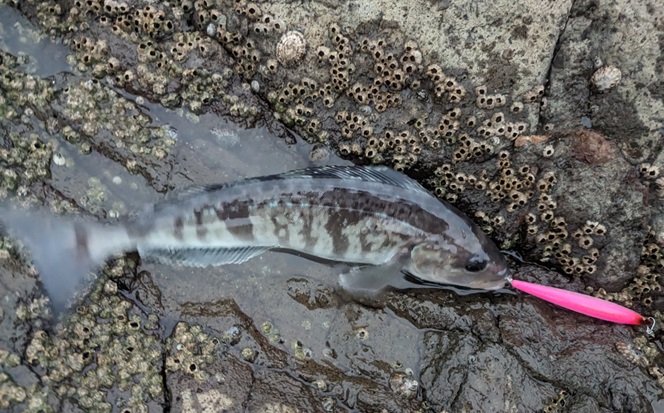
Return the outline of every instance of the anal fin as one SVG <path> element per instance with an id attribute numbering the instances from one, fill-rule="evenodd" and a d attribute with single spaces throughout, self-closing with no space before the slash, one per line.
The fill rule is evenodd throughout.
<path id="1" fill-rule="evenodd" d="M 144 260 L 166 264 L 177 264 L 185 266 L 199 267 L 218 266 L 228 264 L 239 264 L 244 262 L 269 250 L 269 247 L 240 247 L 236 248 L 175 248 L 147 249 L 143 250 L 139 248 L 139 253 Z"/>

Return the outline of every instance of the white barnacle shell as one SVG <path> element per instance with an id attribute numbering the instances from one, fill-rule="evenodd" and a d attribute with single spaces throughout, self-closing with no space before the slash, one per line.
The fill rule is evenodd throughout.
<path id="1" fill-rule="evenodd" d="M 594 72 L 590 79 L 592 87 L 597 91 L 601 93 L 605 92 L 613 88 L 619 84 L 621 80 L 622 76 L 621 70 L 617 67 L 610 65 L 600 67 Z"/>
<path id="2" fill-rule="evenodd" d="M 398 395 L 407 398 L 411 398 L 417 395 L 419 384 L 411 375 L 402 373 L 394 373 L 390 378 L 389 382 L 391 390 Z"/>
<path id="3" fill-rule="evenodd" d="M 279 63 L 286 67 L 292 67 L 297 65 L 303 58 L 306 52 L 306 41 L 303 34 L 298 31 L 287 31 L 281 38 L 276 47 L 276 57 Z"/>

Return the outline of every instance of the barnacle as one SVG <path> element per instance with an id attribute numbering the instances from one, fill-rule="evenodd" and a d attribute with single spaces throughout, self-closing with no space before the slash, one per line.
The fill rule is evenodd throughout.
<path id="1" fill-rule="evenodd" d="M 257 355 L 255 351 L 251 348 L 247 347 L 242 350 L 241 355 L 243 359 L 249 362 L 251 362 L 255 361 Z"/>
<path id="2" fill-rule="evenodd" d="M 624 356 L 627 360 L 636 365 L 642 367 L 646 367 L 650 364 L 648 360 L 645 356 L 642 351 L 633 344 L 628 343 L 620 341 L 615 343 L 615 346 L 619 353 Z"/>
<path id="3" fill-rule="evenodd" d="M 653 180 L 657 178 L 659 174 L 660 170 L 659 167 L 646 163 L 642 163 L 639 168 L 642 175 L 645 179 Z"/>
<path id="4" fill-rule="evenodd" d="M 544 92 L 545 90 L 543 85 L 538 85 L 523 95 L 522 99 L 524 103 L 534 103 L 540 101 L 541 98 L 544 97 Z"/>
<path id="5" fill-rule="evenodd" d="M 417 395 L 419 387 L 419 383 L 411 375 L 403 373 L 397 372 L 392 375 L 389 380 L 390 389 L 401 397 L 407 398 L 411 398 Z"/>

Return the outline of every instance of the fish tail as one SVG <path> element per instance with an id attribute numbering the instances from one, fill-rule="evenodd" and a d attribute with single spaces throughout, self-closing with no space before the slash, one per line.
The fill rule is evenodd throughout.
<path id="1" fill-rule="evenodd" d="M 111 255 L 132 249 L 132 242 L 125 225 L 109 226 L 77 219 L 58 217 L 45 211 L 27 211 L 0 207 L 0 222 L 7 228 L 9 235 L 21 241 L 30 253 L 32 260 L 55 310 L 62 311 L 72 302 L 77 292 L 84 291 L 91 272 L 97 268 Z"/>

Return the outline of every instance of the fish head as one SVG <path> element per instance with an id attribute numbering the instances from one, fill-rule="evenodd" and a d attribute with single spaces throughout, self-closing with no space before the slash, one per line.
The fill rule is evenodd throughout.
<path id="1" fill-rule="evenodd" d="M 484 290 L 496 290 L 505 286 L 508 269 L 505 260 L 496 247 L 489 239 L 485 237 L 479 237 L 473 242 L 466 242 L 462 245 L 439 242 L 426 242 L 418 244 L 411 249 L 410 258 L 405 270 L 422 281 L 440 284 L 450 284 L 468 288 Z"/>

